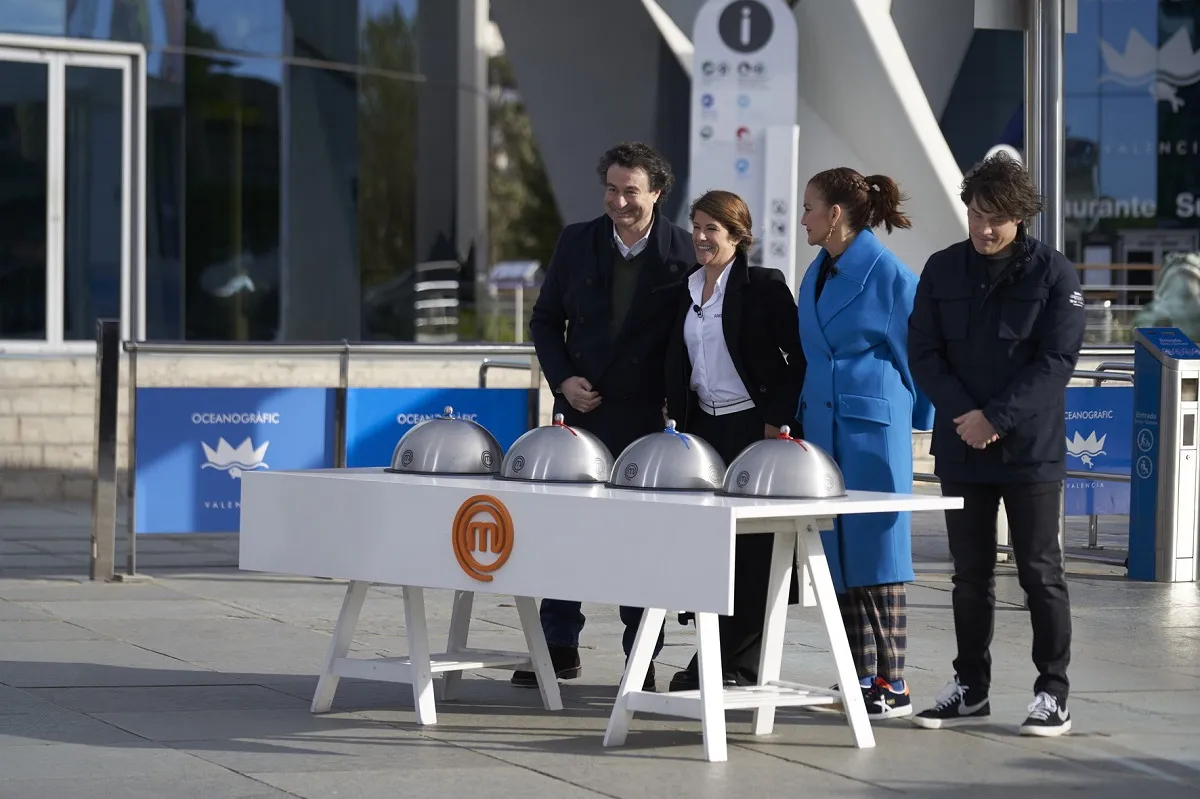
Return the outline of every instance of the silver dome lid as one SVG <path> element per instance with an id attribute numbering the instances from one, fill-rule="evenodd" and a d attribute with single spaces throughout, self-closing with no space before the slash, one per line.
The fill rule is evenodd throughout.
<path id="1" fill-rule="evenodd" d="M 720 487 L 725 469 L 724 461 L 709 443 L 691 434 L 677 432 L 674 420 L 668 420 L 663 431 L 643 436 L 628 446 L 617 459 L 608 484 L 615 488 L 663 491 L 714 491 Z"/>
<path id="2" fill-rule="evenodd" d="M 607 480 L 613 465 L 612 455 L 605 445 L 595 436 L 587 431 L 565 426 L 563 414 L 556 414 L 551 425 L 538 427 L 528 431 L 515 441 L 506 454 L 496 477 L 500 479 L 535 482 L 566 483 L 602 483 Z"/>
<path id="3" fill-rule="evenodd" d="M 844 497 L 846 493 L 843 476 L 837 464 L 828 453 L 810 442 L 791 437 L 789 427 L 783 426 L 777 438 L 758 441 L 745 448 L 729 466 L 720 493 L 725 495 L 785 499 L 823 499 Z"/>
<path id="4" fill-rule="evenodd" d="M 483 426 L 471 420 L 453 417 L 453 407 L 446 406 L 442 416 L 421 421 L 404 434 L 394 449 L 391 466 L 386 471 L 399 473 L 433 475 L 492 475 L 499 469 L 502 455 L 501 448 L 494 436 Z"/>

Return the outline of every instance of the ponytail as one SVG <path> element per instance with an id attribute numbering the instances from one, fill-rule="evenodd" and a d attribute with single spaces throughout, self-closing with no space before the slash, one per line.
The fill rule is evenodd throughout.
<path id="1" fill-rule="evenodd" d="M 913 227 L 909 218 L 899 207 L 910 198 L 902 196 L 897 183 L 891 178 L 885 175 L 871 175 L 864 177 L 867 185 L 868 213 L 864 222 L 867 227 L 874 228 L 884 225 L 889 234 L 896 228 L 907 229 Z"/>

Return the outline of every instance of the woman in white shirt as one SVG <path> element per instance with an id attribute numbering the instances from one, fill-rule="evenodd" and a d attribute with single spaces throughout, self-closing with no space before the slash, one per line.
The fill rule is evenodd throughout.
<path id="1" fill-rule="evenodd" d="M 795 437 L 802 434 L 795 417 L 806 365 L 800 342 L 795 301 L 782 273 L 778 269 L 748 266 L 747 253 L 753 241 L 751 217 L 746 203 L 735 193 L 711 190 L 694 202 L 690 212 L 697 265 L 688 275 L 688 290 L 668 347 L 666 361 L 667 412 L 681 431 L 692 433 L 710 443 L 728 464 L 751 442 L 778 435 L 780 426 L 789 425 Z M 726 684 L 756 684 L 773 535 L 758 534 L 737 537 L 733 616 L 720 617 L 722 669 Z M 694 690 L 699 686 L 696 658 L 671 680 L 670 690 Z M 791 602 L 798 600 L 794 581 Z"/>

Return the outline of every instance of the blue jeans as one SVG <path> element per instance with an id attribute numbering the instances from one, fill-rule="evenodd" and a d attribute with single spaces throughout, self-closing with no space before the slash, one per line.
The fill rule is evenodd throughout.
<path id="1" fill-rule="evenodd" d="M 553 647 L 578 648 L 580 635 L 586 620 L 581 611 L 581 602 L 552 599 L 543 599 L 540 606 L 540 618 L 547 644 Z M 643 609 L 634 607 L 621 606 L 619 610 L 620 618 L 625 625 L 622 640 L 624 654 L 628 657 L 632 649 L 643 613 Z M 665 629 L 660 629 L 653 657 L 658 657 L 664 645 Z"/>

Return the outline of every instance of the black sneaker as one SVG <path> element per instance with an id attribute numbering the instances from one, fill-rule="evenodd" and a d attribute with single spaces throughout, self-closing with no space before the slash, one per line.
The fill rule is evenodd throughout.
<path id="1" fill-rule="evenodd" d="M 1046 737 L 1060 736 L 1070 731 L 1072 724 L 1069 711 L 1064 703 L 1059 703 L 1057 698 L 1045 692 L 1039 692 L 1034 700 L 1030 705 L 1028 710 L 1029 714 L 1019 730 L 1021 735 L 1028 735 Z"/>
<path id="2" fill-rule="evenodd" d="M 580 657 L 577 648 L 554 646 L 548 646 L 552 664 L 559 679 L 566 680 L 578 678 L 582 672 Z M 511 678 L 511 685 L 526 688 L 537 688 L 538 684 L 534 671 L 515 670 Z"/>
<path id="3" fill-rule="evenodd" d="M 960 684 L 956 678 L 938 695 L 933 707 L 913 716 L 911 720 L 915 725 L 928 729 L 940 729 L 986 722 L 990 716 L 990 706 L 987 694 Z"/>
<path id="4" fill-rule="evenodd" d="M 911 716 L 913 712 L 909 691 L 906 682 L 902 691 L 896 691 L 887 681 L 877 677 L 871 687 L 864 690 L 864 698 L 868 715 L 871 719 L 885 719 Z"/>

